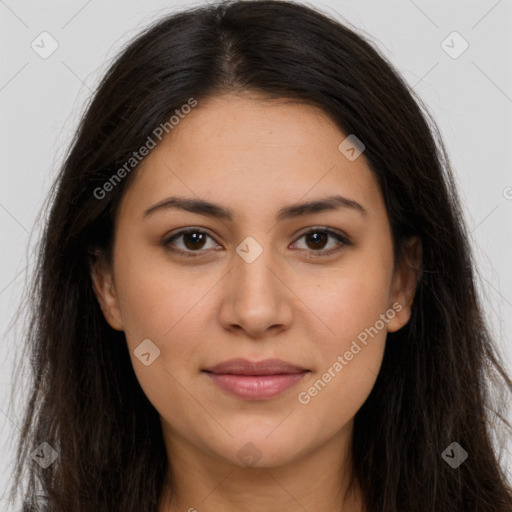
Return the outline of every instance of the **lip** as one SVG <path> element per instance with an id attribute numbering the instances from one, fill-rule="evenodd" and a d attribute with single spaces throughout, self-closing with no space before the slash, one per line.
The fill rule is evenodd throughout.
<path id="1" fill-rule="evenodd" d="M 267 359 L 259 361 L 251 361 L 247 359 L 239 358 L 227 360 L 204 370 L 216 374 L 256 375 L 265 375 L 286 374 L 307 371 L 307 369 L 296 365 L 291 364 L 279 359 Z"/>
<path id="2" fill-rule="evenodd" d="M 248 400 L 264 400 L 278 396 L 298 383 L 310 370 L 286 362 L 278 359 L 268 359 L 260 361 L 252 361 L 245 359 L 238 358 L 229 360 L 203 370 L 210 379 L 222 390 L 231 395 Z"/>

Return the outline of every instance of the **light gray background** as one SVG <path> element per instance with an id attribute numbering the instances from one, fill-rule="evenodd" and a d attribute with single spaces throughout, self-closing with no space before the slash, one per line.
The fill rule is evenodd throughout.
<path id="1" fill-rule="evenodd" d="M 384 2 L 364 0 L 323 0 L 313 4 L 349 21 L 373 40 L 420 95 L 438 122 L 453 164 L 480 270 L 480 286 L 491 325 L 510 371 L 512 367 L 512 247 L 511 243 L 512 191 L 512 66 L 512 4 L 510 0 L 455 1 L 395 0 Z M 19 300 L 31 259 L 29 252 L 38 238 L 39 230 L 34 221 L 50 184 L 61 162 L 86 101 L 111 60 L 130 39 L 152 20 L 168 12 L 203 2 L 146 1 L 52 0 L 44 1 L 0 0 L 0 138 L 1 144 L 0 177 L 0 223 L 3 249 L 0 254 L 0 302 L 3 357 L 0 361 L 0 443 L 3 463 L 0 467 L 0 498 L 12 470 L 13 450 L 11 438 L 20 422 L 21 410 L 8 404 L 13 361 L 23 340 L 6 330 Z M 469 43 L 469 48 L 456 59 L 448 55 L 440 44 L 455 30 Z M 41 58 L 30 45 L 44 30 L 58 42 L 58 49 L 46 59 Z M 461 47 L 461 41 L 451 38 L 447 42 L 455 53 Z M 505 469 L 512 475 L 510 444 L 508 458 L 504 460 Z"/>

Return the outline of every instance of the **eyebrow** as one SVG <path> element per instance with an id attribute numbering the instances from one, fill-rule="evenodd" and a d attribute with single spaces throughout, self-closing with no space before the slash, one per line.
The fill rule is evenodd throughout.
<path id="1" fill-rule="evenodd" d="M 235 214 L 233 210 L 224 206 L 201 199 L 178 197 L 168 197 L 145 210 L 141 218 L 148 217 L 156 212 L 175 208 L 206 216 L 233 221 Z M 320 212 L 337 210 L 341 208 L 350 209 L 359 212 L 362 216 L 367 216 L 367 210 L 358 202 L 340 195 L 332 195 L 324 198 L 286 206 L 280 209 L 276 217 L 278 221 Z"/>

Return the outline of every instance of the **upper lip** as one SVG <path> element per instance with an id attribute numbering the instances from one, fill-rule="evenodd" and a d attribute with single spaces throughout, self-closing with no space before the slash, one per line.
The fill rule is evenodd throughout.
<path id="1" fill-rule="evenodd" d="M 205 371 L 217 374 L 257 375 L 267 375 L 284 374 L 304 372 L 309 370 L 299 366 L 291 364 L 279 359 L 269 359 L 258 361 L 251 361 L 240 357 L 235 359 L 231 359 L 205 369 Z"/>

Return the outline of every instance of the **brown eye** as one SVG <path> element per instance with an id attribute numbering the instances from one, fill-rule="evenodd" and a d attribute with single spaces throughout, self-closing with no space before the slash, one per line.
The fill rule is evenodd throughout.
<path id="1" fill-rule="evenodd" d="M 179 252 L 187 256 L 196 256 L 196 253 L 206 252 L 205 246 L 208 238 L 213 240 L 211 236 L 205 232 L 199 229 L 185 229 L 187 230 L 182 230 L 167 238 L 162 241 L 162 245 L 168 249 L 175 252 Z M 182 238 L 181 245 L 175 242 Z M 214 242 L 213 247 L 217 246 Z"/>
<path id="2" fill-rule="evenodd" d="M 347 237 L 329 229 L 312 228 L 301 236 L 298 240 L 305 239 L 306 241 L 306 249 L 312 256 L 318 256 L 327 255 L 338 251 L 345 246 L 349 246 L 353 244 Z M 338 243 L 329 248 L 325 248 L 328 244 L 330 239 L 335 239 Z"/>
<path id="3" fill-rule="evenodd" d="M 316 250 L 320 249 L 324 249 L 324 247 L 328 240 L 329 236 L 324 233 L 326 232 L 315 232 L 305 235 L 306 239 L 311 242 L 310 248 Z"/>
<path id="4" fill-rule="evenodd" d="M 200 249 L 204 246 L 205 240 L 206 238 L 204 233 L 194 232 L 187 232 L 182 235 L 184 244 L 186 248 L 191 250 Z"/>

